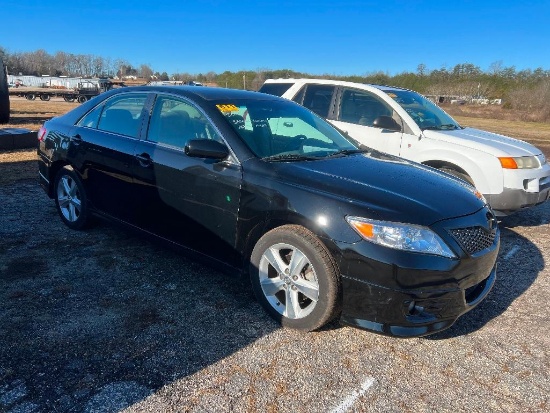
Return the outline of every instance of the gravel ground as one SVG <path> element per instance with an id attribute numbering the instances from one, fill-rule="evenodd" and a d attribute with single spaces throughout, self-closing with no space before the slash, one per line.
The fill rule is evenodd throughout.
<path id="1" fill-rule="evenodd" d="M 502 238 L 497 284 L 487 300 L 445 332 L 424 338 L 394 339 L 335 324 L 317 332 L 305 334 L 278 327 L 257 304 L 247 283 L 198 264 L 128 231 L 103 222 L 84 232 L 71 231 L 62 225 L 53 204 L 38 186 L 34 151 L 0 152 L 0 412 L 366 412 L 454 412 L 462 410 L 476 412 L 541 412 L 550 410 L 549 272 L 545 265 L 550 253 L 550 203 L 508 217 L 501 222 Z"/>

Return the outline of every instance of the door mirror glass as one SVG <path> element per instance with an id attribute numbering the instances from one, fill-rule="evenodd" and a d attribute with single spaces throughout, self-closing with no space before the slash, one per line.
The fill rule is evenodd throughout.
<path id="1" fill-rule="evenodd" d="M 390 116 L 386 116 L 382 115 L 382 116 L 377 117 L 373 122 L 372 126 L 378 128 L 390 130 L 395 131 L 401 131 L 401 125 L 400 125 Z"/>
<path id="2" fill-rule="evenodd" d="M 213 159 L 222 160 L 228 157 L 230 153 L 228 148 L 226 145 L 214 140 L 202 139 L 193 139 L 189 140 L 185 146 L 185 152 L 188 156 Z"/>

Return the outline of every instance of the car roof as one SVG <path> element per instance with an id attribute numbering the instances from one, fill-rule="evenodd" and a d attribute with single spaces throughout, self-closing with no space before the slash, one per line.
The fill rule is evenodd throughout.
<path id="1" fill-rule="evenodd" d="M 290 83 L 297 84 L 295 83 L 306 84 L 326 84 L 339 86 L 362 87 L 370 87 L 386 91 L 395 90 L 393 91 L 405 90 L 409 90 L 403 88 L 392 86 L 372 84 L 365 83 L 351 82 L 339 80 L 324 79 L 304 78 L 296 79 L 292 78 L 267 79 L 264 83 Z"/>
<path id="2" fill-rule="evenodd" d="M 177 94 L 188 97 L 198 97 L 204 100 L 209 101 L 213 100 L 234 99 L 275 100 L 280 99 L 276 97 L 263 94 L 253 91 L 223 88 L 219 87 L 190 86 L 153 85 L 155 86 L 140 86 L 117 89 L 118 93 L 133 91 L 160 92 Z"/>

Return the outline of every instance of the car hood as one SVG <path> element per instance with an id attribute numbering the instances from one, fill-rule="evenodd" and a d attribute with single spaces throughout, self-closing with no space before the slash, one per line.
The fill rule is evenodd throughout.
<path id="1" fill-rule="evenodd" d="M 474 188 L 454 177 L 410 161 L 376 152 L 370 154 L 361 154 L 338 158 L 331 158 L 314 161 L 279 163 L 272 163 L 281 182 L 287 185 L 299 186 L 303 189 L 342 199 L 347 204 L 346 213 L 362 214 L 362 216 L 375 219 L 411 223 L 427 226 L 441 220 L 472 214 L 484 206 L 484 202 L 474 194 Z"/>
<path id="2" fill-rule="evenodd" d="M 510 156 L 514 157 L 540 155 L 541 151 L 529 143 L 502 135 L 472 128 L 467 128 L 455 130 L 424 130 L 423 133 L 425 137 L 439 141 L 443 141 L 472 148 L 498 156 Z"/>

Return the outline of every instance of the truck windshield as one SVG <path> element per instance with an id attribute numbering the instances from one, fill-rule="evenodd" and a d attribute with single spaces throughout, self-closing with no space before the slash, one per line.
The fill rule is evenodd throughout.
<path id="1" fill-rule="evenodd" d="M 404 90 L 382 90 L 397 102 L 409 114 L 419 127 L 423 130 L 427 129 L 446 130 L 462 129 L 462 127 L 449 115 L 430 100 L 415 92 Z"/>

